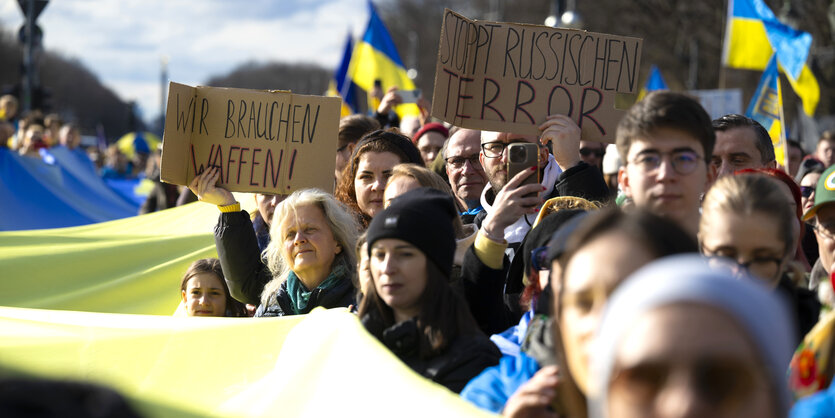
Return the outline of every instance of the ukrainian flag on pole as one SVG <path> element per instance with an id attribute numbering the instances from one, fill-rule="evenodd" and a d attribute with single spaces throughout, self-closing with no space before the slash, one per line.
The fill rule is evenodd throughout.
<path id="1" fill-rule="evenodd" d="M 774 148 L 776 161 L 785 170 L 788 166 L 788 156 L 785 136 L 782 98 L 776 54 L 773 55 L 764 71 L 758 86 L 746 112 L 747 116 L 757 121 L 768 131 Z"/>
<path id="2" fill-rule="evenodd" d="M 764 70 L 775 53 L 778 62 L 795 92 L 802 100 L 805 113 L 813 116 L 820 97 L 820 89 L 816 79 L 806 63 L 812 41 L 811 34 L 793 29 L 779 21 L 763 0 L 729 0 L 728 13 L 723 56 L 723 62 L 726 67 L 755 70 Z"/>
<path id="3" fill-rule="evenodd" d="M 396 86 L 402 90 L 415 90 L 414 82 L 406 75 L 406 70 L 388 31 L 383 22 L 377 14 L 373 3 L 369 0 L 369 22 L 363 37 L 355 46 L 347 74 L 350 80 L 358 86 L 368 92 L 372 90 L 375 80 L 380 79 L 384 92 L 391 86 Z M 415 104 L 404 104 L 397 107 L 396 111 L 401 117 L 405 115 L 419 115 L 419 110 Z"/>
<path id="4" fill-rule="evenodd" d="M 356 86 L 351 79 L 347 77 L 351 58 L 353 53 L 353 40 L 349 31 L 347 37 L 343 55 L 337 68 L 334 75 L 334 79 L 329 83 L 329 87 L 326 95 L 332 97 L 342 97 L 342 105 L 341 116 L 346 116 L 358 112 L 358 105 L 356 93 Z"/>
<path id="5" fill-rule="evenodd" d="M 668 90 L 668 87 L 659 70 L 655 65 L 651 65 L 650 74 L 647 80 L 645 85 L 639 93 L 637 100 L 638 101 L 642 100 L 650 91 L 661 90 Z"/>

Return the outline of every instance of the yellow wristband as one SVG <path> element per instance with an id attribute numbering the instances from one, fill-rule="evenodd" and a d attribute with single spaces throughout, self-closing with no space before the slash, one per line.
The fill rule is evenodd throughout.
<path id="1" fill-rule="evenodd" d="M 241 209 L 240 203 L 236 201 L 235 203 L 229 205 L 221 206 L 217 206 L 219 210 L 223 213 L 227 213 L 236 212 L 240 211 Z"/>

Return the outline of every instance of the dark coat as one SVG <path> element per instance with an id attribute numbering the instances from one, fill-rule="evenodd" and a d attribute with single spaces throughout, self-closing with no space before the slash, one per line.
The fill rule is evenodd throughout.
<path id="1" fill-rule="evenodd" d="M 459 393 L 469 381 L 488 367 L 498 364 L 501 354 L 497 347 L 483 334 L 458 335 L 439 355 L 424 359 L 419 356 L 419 331 L 415 319 L 397 324 L 383 330 L 379 321 L 372 319 L 372 315 L 367 315 L 362 321 L 367 329 L 402 361 L 416 372 L 428 379 L 446 387 L 453 392 Z"/>
<path id="2" fill-rule="evenodd" d="M 794 315 L 797 333 L 795 337 L 794 345 L 798 345 L 804 337 L 818 322 L 821 306 L 815 293 L 807 289 L 796 286 L 784 273 L 777 286 L 776 292 L 784 296 L 787 303 Z M 830 285 L 826 281 L 823 285 Z"/>
<path id="3" fill-rule="evenodd" d="M 242 303 L 258 306 L 260 302 L 260 297 L 265 285 L 272 279 L 272 275 L 268 268 L 261 258 L 261 252 L 249 214 L 245 211 L 221 213 L 218 223 L 215 227 L 215 243 L 228 288 L 232 297 Z"/>
<path id="4" fill-rule="evenodd" d="M 465 255 L 461 273 L 463 289 L 472 314 L 482 331 L 488 335 L 497 334 L 518 323 L 524 311 L 519 304 L 519 298 L 522 290 L 520 286 L 522 278 L 509 274 L 510 263 L 506 256 L 502 269 L 492 269 L 483 264 L 471 247 Z M 548 195 L 544 196 L 545 200 L 561 196 L 570 196 L 581 197 L 591 201 L 605 202 L 608 198 L 608 189 L 599 170 L 581 161 L 579 164 L 561 173 L 554 187 Z M 487 214 L 486 210 L 476 215 L 475 222 L 480 227 Z M 492 192 L 488 191 L 488 200 L 494 199 Z"/>

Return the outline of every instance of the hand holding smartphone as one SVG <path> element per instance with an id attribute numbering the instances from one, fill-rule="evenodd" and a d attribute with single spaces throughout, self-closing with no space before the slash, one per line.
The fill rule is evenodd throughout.
<path id="1" fill-rule="evenodd" d="M 526 178 L 522 185 L 533 184 L 540 184 L 539 157 L 539 146 L 535 143 L 512 143 L 508 147 L 507 177 L 508 181 L 520 172 L 531 169 L 531 167 L 536 167 L 533 173 Z M 524 196 L 527 197 L 535 197 L 536 193 Z"/>

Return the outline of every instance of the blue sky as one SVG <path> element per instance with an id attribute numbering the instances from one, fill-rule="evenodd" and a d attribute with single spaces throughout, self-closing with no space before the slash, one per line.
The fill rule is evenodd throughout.
<path id="1" fill-rule="evenodd" d="M 44 31 L 44 44 L 47 49 L 80 61 L 125 100 L 137 100 L 146 120 L 154 119 L 160 112 L 159 82 L 160 66 L 163 56 L 168 59 L 169 80 L 191 85 L 203 84 L 210 76 L 223 74 L 247 61 L 313 62 L 331 68 L 337 65 L 346 34 L 350 29 L 356 37 L 364 30 L 367 19 L 367 0 L 51 0 L 37 21 Z M 16 0 L 0 0 L 0 21 L 5 29 L 16 31 L 24 21 Z"/>

